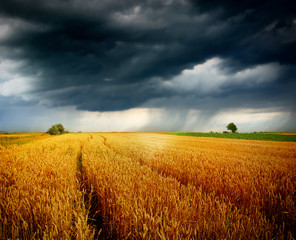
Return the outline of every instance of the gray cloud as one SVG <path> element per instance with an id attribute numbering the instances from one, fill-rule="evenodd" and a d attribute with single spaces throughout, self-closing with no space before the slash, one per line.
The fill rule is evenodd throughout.
<path id="1" fill-rule="evenodd" d="M 296 19 L 295 4 L 291 1 L 216 1 L 191 0 L 143 1 L 81 1 L 77 0 L 57 1 L 1 0 L 0 5 L 0 49 L 1 53 L 0 76 L 1 95 L 8 98 L 16 97 L 32 104 L 51 107 L 74 106 L 79 110 L 100 111 L 123 110 L 138 107 L 182 109 L 206 109 L 212 113 L 226 107 L 238 108 L 243 107 L 259 108 L 272 107 L 280 107 L 294 111 L 295 101 L 293 90 L 295 86 Z M 220 59 L 217 63 L 207 69 L 206 64 L 214 59 Z"/>

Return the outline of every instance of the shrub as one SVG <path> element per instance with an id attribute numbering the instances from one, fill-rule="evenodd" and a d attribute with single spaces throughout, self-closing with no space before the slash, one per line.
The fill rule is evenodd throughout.
<path id="1" fill-rule="evenodd" d="M 64 126 L 60 123 L 58 124 L 52 125 L 52 127 L 48 129 L 47 133 L 51 135 L 59 135 L 69 132 L 65 130 Z"/>

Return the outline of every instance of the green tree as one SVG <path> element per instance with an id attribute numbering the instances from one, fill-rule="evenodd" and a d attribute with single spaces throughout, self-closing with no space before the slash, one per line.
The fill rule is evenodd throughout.
<path id="1" fill-rule="evenodd" d="M 61 123 L 53 125 L 52 126 L 52 127 L 48 129 L 47 133 L 51 135 L 58 135 L 63 134 L 67 132 L 64 127 Z"/>
<path id="2" fill-rule="evenodd" d="M 237 130 L 237 126 L 232 122 L 228 124 L 227 127 L 228 130 L 232 131 L 232 133 L 235 133 Z"/>
<path id="3" fill-rule="evenodd" d="M 55 125 L 57 126 L 57 127 L 60 133 L 60 134 L 64 134 L 65 133 L 65 129 L 64 126 L 60 123 Z"/>

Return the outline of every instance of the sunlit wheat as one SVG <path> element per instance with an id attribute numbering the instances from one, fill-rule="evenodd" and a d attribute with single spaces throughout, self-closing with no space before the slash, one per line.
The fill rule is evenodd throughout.
<path id="1" fill-rule="evenodd" d="M 51 239 L 181 239 L 294 239 L 296 235 L 296 193 L 295 189 L 296 175 L 296 143 L 255 141 L 245 140 L 187 137 L 162 134 L 142 133 L 90 133 L 86 134 L 72 134 L 35 141 L 21 146 L 12 145 L 0 148 L 0 238 Z"/>

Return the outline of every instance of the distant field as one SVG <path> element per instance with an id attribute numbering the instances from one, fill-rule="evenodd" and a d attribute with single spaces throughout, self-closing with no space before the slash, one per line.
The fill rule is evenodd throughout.
<path id="1" fill-rule="evenodd" d="M 254 140 L 275 141 L 292 142 L 296 142 L 296 133 L 211 133 L 191 132 L 172 132 L 169 134 L 184 136 L 204 137 L 223 138 L 239 139 Z"/>
<path id="2" fill-rule="evenodd" d="M 0 239 L 181 239 L 296 239 L 296 143 L 292 142 L 253 141 L 249 140 L 208 138 L 198 138 L 155 133 L 73 133 L 40 139 L 24 144 L 20 138 L 21 144 L 11 144 L 0 148 Z"/>
<path id="3" fill-rule="evenodd" d="M 273 134 L 288 135 L 296 135 L 296 132 L 266 132 L 263 134 Z"/>
<path id="4" fill-rule="evenodd" d="M 9 133 L 5 134 L 3 133 L 1 134 L 0 135 L 0 145 L 5 146 L 7 146 L 15 144 L 20 145 L 31 142 L 32 141 L 47 138 L 52 137 L 48 134 L 44 133 Z"/>

